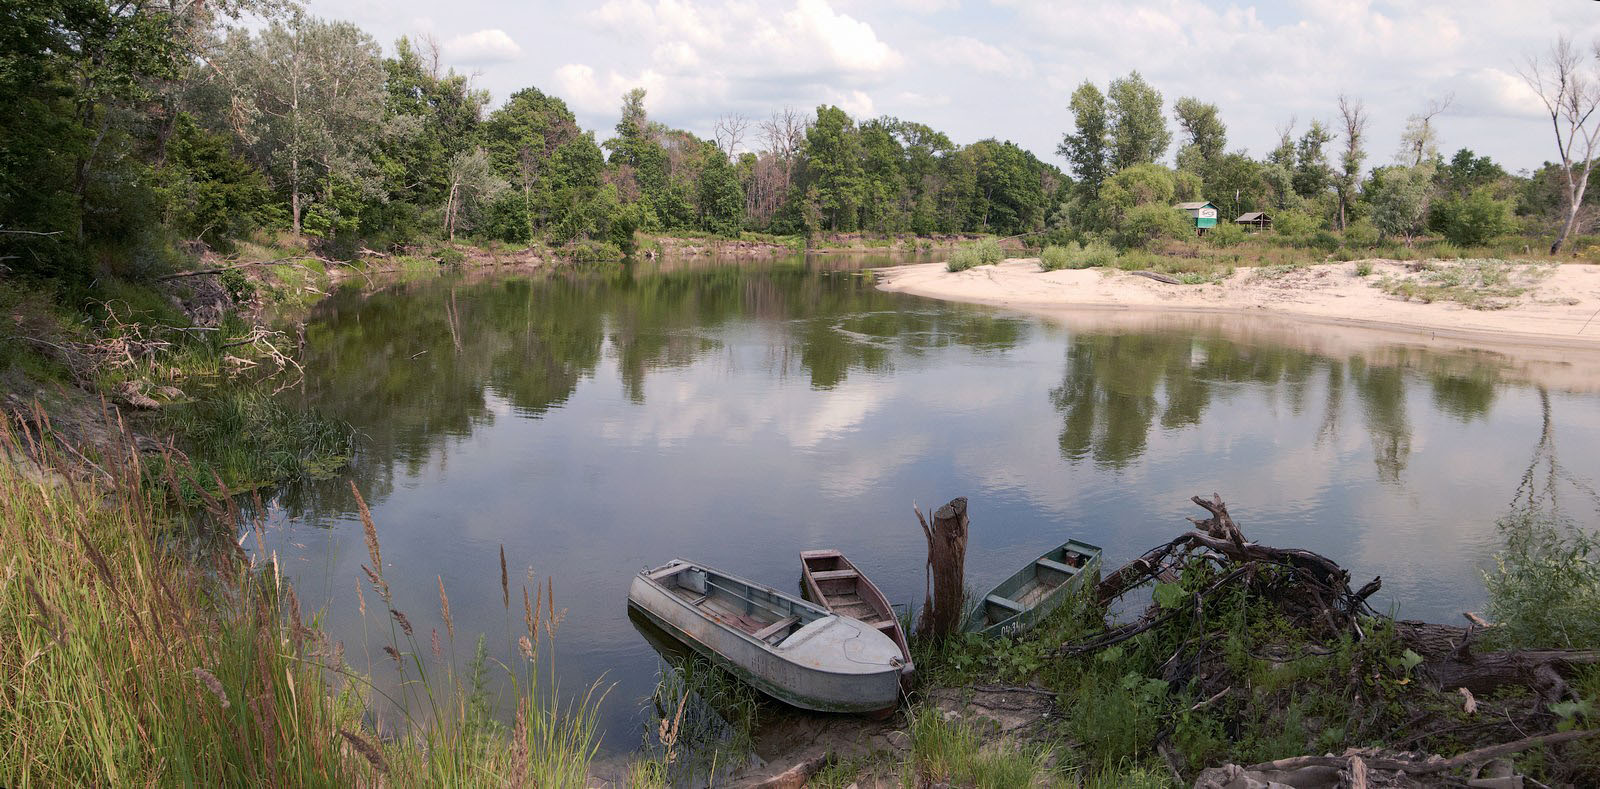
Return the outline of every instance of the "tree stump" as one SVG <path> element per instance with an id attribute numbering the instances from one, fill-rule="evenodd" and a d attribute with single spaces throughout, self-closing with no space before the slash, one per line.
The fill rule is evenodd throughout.
<path id="1" fill-rule="evenodd" d="M 931 578 L 932 588 L 918 627 L 918 635 L 938 639 L 954 633 L 959 629 L 964 611 L 964 564 L 968 530 L 967 501 L 966 497 L 957 497 L 934 512 L 931 525 L 917 512 L 928 544 L 927 565 Z"/>

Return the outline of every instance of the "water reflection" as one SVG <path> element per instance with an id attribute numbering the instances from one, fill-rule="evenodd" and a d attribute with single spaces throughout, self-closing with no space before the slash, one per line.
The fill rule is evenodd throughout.
<path id="1" fill-rule="evenodd" d="M 784 589 L 797 579 L 796 551 L 825 546 L 845 550 L 896 603 L 921 599 L 922 538 L 908 507 L 967 494 L 973 503 L 968 579 L 978 588 L 1009 574 L 1017 561 L 1073 535 L 1103 545 L 1112 563 L 1172 537 L 1190 511 L 1188 495 L 1221 491 L 1254 538 L 1326 552 L 1361 576 L 1384 575 L 1383 604 L 1403 604 L 1405 615 L 1452 619 L 1483 600 L 1479 573 L 1496 546 L 1493 522 L 1525 471 L 1524 454 L 1544 429 L 1540 398 L 1522 358 L 1472 352 L 1439 353 L 1391 343 L 1341 344 L 1325 331 L 1265 335 L 1202 325 L 1142 326 L 1120 312 L 1069 325 L 877 291 L 863 267 L 887 260 L 797 258 L 768 264 L 621 266 L 539 273 L 483 273 L 339 293 L 317 307 L 306 329 L 306 382 L 293 397 L 354 422 L 363 437 L 348 478 L 291 486 L 270 502 L 268 545 L 350 655 L 365 655 L 353 589 L 365 551 L 349 485 L 352 479 L 371 504 L 398 607 L 427 632 L 440 580 L 448 587 L 460 634 L 504 630 L 496 553 L 504 546 L 515 577 L 526 567 L 553 578 L 559 605 L 570 609 L 557 650 L 564 687 L 615 680 L 601 723 L 621 736 L 607 747 L 634 746 L 640 700 L 649 696 L 658 660 L 621 613 L 632 572 L 681 554 Z M 1600 398 L 1575 386 L 1570 363 L 1549 387 L 1552 419 L 1575 470 L 1600 460 Z"/>

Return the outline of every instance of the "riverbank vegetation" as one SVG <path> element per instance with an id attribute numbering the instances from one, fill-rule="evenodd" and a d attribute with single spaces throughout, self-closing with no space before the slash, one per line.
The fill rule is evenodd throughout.
<path id="1" fill-rule="evenodd" d="M 150 485 L 131 434 L 123 434 L 124 450 L 90 465 L 37 427 L 6 422 L 0 430 L 0 538 L 8 548 L 0 596 L 0 768 L 5 783 L 16 786 L 189 784 L 206 785 L 583 786 L 598 739 L 592 712 L 604 690 L 596 686 L 566 698 L 553 685 L 549 649 L 562 617 L 548 589 L 522 589 L 524 621 L 498 650 L 464 633 L 458 646 L 443 582 L 437 591 L 446 632 L 415 633 L 406 614 L 393 606 L 376 524 L 365 520 L 369 558 L 362 609 L 372 633 L 388 633 L 378 654 L 350 653 L 323 635 L 314 611 L 304 610 L 273 556 L 248 538 L 262 524 L 245 522 L 232 499 L 206 497 L 198 515 L 171 506 L 169 492 Z M 502 598 L 510 622 L 513 593 L 501 557 Z M 459 674 L 452 666 L 460 651 L 476 655 Z M 165 469 L 182 464 L 168 454 Z"/>

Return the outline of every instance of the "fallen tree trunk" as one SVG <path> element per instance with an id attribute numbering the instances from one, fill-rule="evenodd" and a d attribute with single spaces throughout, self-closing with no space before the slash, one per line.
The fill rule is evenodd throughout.
<path id="1" fill-rule="evenodd" d="M 1521 649 L 1474 652 L 1471 641 L 1478 629 L 1408 620 L 1394 621 L 1395 633 L 1405 645 L 1422 657 L 1426 675 L 1437 687 L 1447 690 L 1463 687 L 1477 695 L 1488 695 L 1503 686 L 1514 685 L 1533 687 L 1555 700 L 1564 695 L 1565 687 L 1552 687 L 1552 671 L 1558 679 L 1569 676 L 1582 666 L 1600 664 L 1600 650 Z"/>

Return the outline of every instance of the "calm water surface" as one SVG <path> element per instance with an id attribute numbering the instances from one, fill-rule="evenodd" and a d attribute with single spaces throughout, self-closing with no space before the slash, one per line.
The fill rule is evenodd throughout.
<path id="1" fill-rule="evenodd" d="M 1108 564 L 1123 561 L 1185 528 L 1189 495 L 1220 491 L 1251 538 L 1322 551 L 1351 569 L 1358 583 L 1380 574 L 1385 583 L 1376 603 L 1411 617 L 1451 621 L 1484 602 L 1480 572 L 1497 548 L 1494 524 L 1515 494 L 1548 416 L 1563 465 L 1591 482 L 1600 456 L 1600 396 L 1568 381 L 1541 381 L 1494 354 L 1439 354 L 1391 346 L 1332 352 L 1280 341 L 1238 340 L 1218 330 L 1061 326 L 999 311 L 878 292 L 860 269 L 897 260 L 835 257 L 738 266 L 693 264 L 434 279 L 336 295 L 315 310 L 306 328 L 304 401 L 356 424 L 361 448 L 348 477 L 285 489 L 270 503 L 266 541 L 356 666 L 381 675 L 388 623 L 358 615 L 355 587 L 367 555 L 348 480 L 353 479 L 371 505 L 396 603 L 424 633 L 438 628 L 438 577 L 449 590 L 461 656 L 477 633 L 489 633 L 490 654 L 511 661 L 505 632 L 521 627 L 521 603 L 502 609 L 498 549 L 506 549 L 515 598 L 528 570 L 553 578 L 557 607 L 568 610 L 555 653 L 565 691 L 602 677 L 614 684 L 601 714 L 610 749 L 639 743 L 641 702 L 655 684 L 659 658 L 628 622 L 624 597 L 634 571 L 682 555 L 785 589 L 796 588 L 798 550 L 830 546 L 844 550 L 897 602 L 921 599 L 924 546 L 912 512 L 964 494 L 972 501 L 968 581 L 982 588 L 1069 535 L 1105 546 Z M 1593 499 L 1569 490 L 1574 508 L 1592 521 Z"/>

